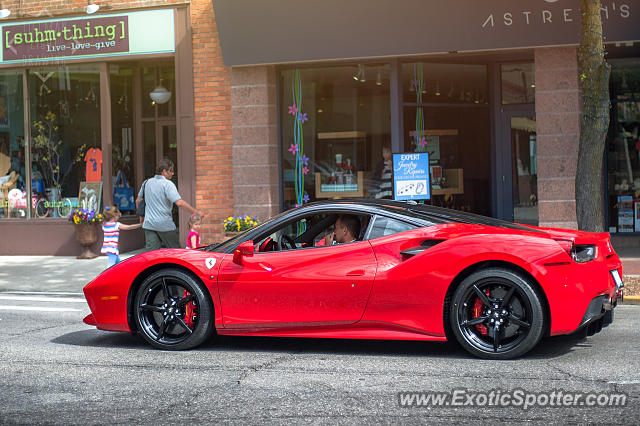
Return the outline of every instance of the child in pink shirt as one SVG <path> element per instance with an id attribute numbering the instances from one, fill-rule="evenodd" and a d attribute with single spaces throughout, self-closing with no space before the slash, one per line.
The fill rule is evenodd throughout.
<path id="1" fill-rule="evenodd" d="M 195 213 L 191 215 L 189 222 L 190 231 L 187 238 L 187 242 L 186 249 L 194 249 L 200 246 L 200 237 L 199 230 L 201 226 L 202 220 L 201 216 Z"/>

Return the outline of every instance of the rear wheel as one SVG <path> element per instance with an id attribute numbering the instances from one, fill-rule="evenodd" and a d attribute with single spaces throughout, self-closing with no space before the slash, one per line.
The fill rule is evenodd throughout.
<path id="1" fill-rule="evenodd" d="M 450 308 L 450 325 L 459 343 L 472 354 L 480 357 L 492 359 L 508 359 L 520 356 L 532 349 L 539 341 L 543 333 L 544 317 L 541 299 L 537 292 L 525 278 L 510 270 L 498 268 L 477 271 L 465 279 L 455 291 Z"/>
<path id="2" fill-rule="evenodd" d="M 181 350 L 188 349 L 198 346 L 208 338 L 213 330 L 213 308 L 205 288 L 190 275 L 178 269 L 166 269 L 155 272 L 145 279 L 135 296 L 134 307 L 134 315 L 138 331 L 145 341 L 158 348 L 168 350 Z"/>

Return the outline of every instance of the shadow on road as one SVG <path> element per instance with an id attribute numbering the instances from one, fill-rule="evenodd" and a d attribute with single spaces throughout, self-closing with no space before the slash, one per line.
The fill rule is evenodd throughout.
<path id="1" fill-rule="evenodd" d="M 195 350 L 201 351 L 262 352 L 289 352 L 315 354 L 358 355 L 415 356 L 426 356 L 440 358 L 454 358 L 465 359 L 474 358 L 455 343 L 392 340 L 329 339 L 274 337 L 215 336 Z M 85 330 L 66 334 L 51 340 L 57 344 L 99 348 L 108 347 L 117 347 L 121 349 L 155 350 L 136 335 L 127 333 L 109 332 L 97 330 Z M 591 347 L 590 340 L 569 335 L 545 338 L 533 350 L 523 357 L 523 359 L 548 359 L 563 356 L 574 351 L 578 347 Z"/>

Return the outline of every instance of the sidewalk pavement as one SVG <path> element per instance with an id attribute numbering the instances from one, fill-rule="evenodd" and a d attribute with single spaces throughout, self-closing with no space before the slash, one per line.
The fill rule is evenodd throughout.
<path id="1" fill-rule="evenodd" d="M 99 256 L 95 259 L 81 260 L 71 256 L 0 256 L 0 292 L 7 291 L 71 292 L 80 294 L 85 285 L 107 268 L 107 256 Z M 640 295 L 625 295 L 623 304 L 640 304 Z M 122 261 L 143 251 L 143 249 L 120 254 Z M 640 278 L 636 276 L 625 277 L 625 281 Z"/>
<path id="2" fill-rule="evenodd" d="M 0 256 L 0 291 L 16 291 L 69 292 L 80 293 L 85 285 L 107 268 L 107 256 L 99 256 L 94 259 L 86 259 L 80 260 L 73 256 Z M 136 255 L 144 250 L 139 250 L 119 254 L 122 260 Z"/>

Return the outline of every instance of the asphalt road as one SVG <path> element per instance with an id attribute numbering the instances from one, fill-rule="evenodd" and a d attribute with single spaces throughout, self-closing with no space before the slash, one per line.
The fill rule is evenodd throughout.
<path id="1" fill-rule="evenodd" d="M 452 344 L 413 342 L 226 337 L 214 339 L 195 351 L 167 352 L 152 349 L 134 335 L 98 331 L 80 322 L 89 310 L 79 295 L 13 294 L 0 291 L 0 424 L 172 424 L 197 423 L 274 424 L 309 423 L 332 424 L 358 423 L 377 424 L 453 422 L 458 423 L 605 423 L 640 424 L 640 306 L 618 306 L 614 323 L 599 334 L 586 339 L 567 337 L 545 339 L 532 353 L 519 360 L 497 362 L 475 359 Z M 480 392 L 509 393 L 518 390 L 543 402 L 534 392 L 627 394 L 626 406 L 546 406 L 490 407 Z M 408 391 L 452 392 L 457 389 L 467 389 L 476 406 L 400 407 L 398 393 Z M 468 403 L 469 398 L 462 396 L 456 402 Z"/>

